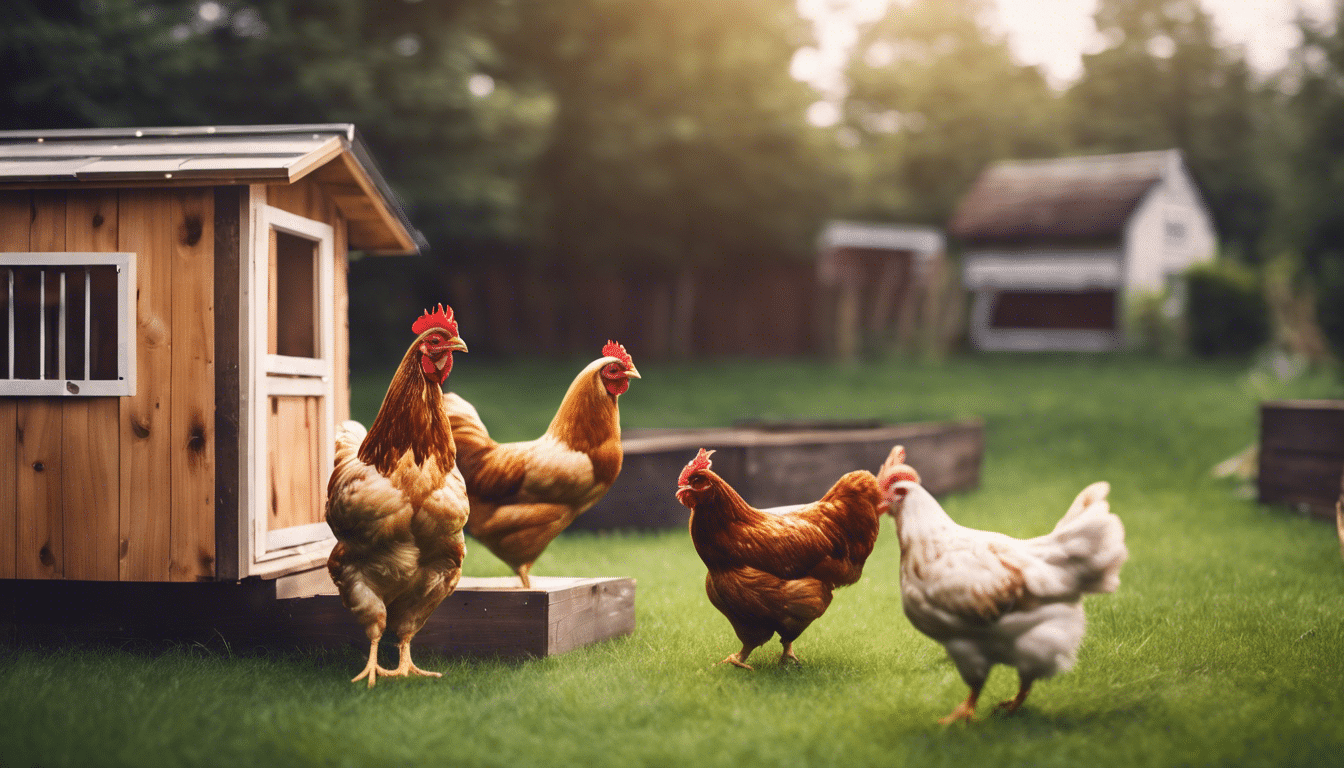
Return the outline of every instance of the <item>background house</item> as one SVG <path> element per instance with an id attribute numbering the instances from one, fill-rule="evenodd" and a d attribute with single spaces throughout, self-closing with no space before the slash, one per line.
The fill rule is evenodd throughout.
<path id="1" fill-rule="evenodd" d="M 983 350 L 1107 350 L 1123 346 L 1126 303 L 1141 293 L 1166 291 L 1179 302 L 1179 276 L 1189 265 L 1214 258 L 1217 242 L 1210 213 L 1178 150 L 1001 163 L 986 168 L 957 206 L 948 230 L 963 243 L 963 280 L 973 296 L 969 332 L 971 345 Z"/>
<path id="2" fill-rule="evenodd" d="M 275 577 L 323 563 L 334 541 L 322 515 L 336 422 L 348 415 L 347 249 L 387 253 L 416 252 L 421 242 L 349 124 L 0 132 L 0 551 L 0 579 L 161 582 L 229 580 L 249 576 Z"/>

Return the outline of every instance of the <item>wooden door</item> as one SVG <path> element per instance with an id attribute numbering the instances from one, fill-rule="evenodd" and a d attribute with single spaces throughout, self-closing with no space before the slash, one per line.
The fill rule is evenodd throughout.
<path id="1" fill-rule="evenodd" d="M 259 203 L 253 205 L 254 236 L 249 273 L 249 371 L 246 375 L 249 467 L 248 513 L 245 528 L 250 559 L 240 571 L 245 575 L 274 576 L 322 563 L 334 542 L 324 518 L 325 486 L 333 461 L 334 421 L 334 229 L 329 225 Z"/>

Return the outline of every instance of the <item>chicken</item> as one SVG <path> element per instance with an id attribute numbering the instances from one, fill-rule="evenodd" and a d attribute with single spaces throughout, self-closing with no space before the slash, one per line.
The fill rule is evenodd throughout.
<path id="1" fill-rule="evenodd" d="M 467 351 L 451 312 L 440 305 L 434 313 L 427 312 L 412 325 L 417 337 L 406 352 L 392 380 L 379 411 L 367 433 L 358 422 L 344 422 L 337 433 L 334 471 L 329 479 L 326 518 L 337 540 L 328 561 L 328 569 L 345 605 L 364 628 L 370 643 L 367 665 L 351 682 L 365 679 L 372 689 L 378 676 L 441 675 L 419 669 L 412 661 L 409 644 L 433 611 L 457 587 L 465 554 L 464 527 L 469 511 L 464 481 L 457 465 L 449 420 L 442 406 L 442 384 L 450 374 L 453 351 Z M 399 640 L 399 665 L 392 671 L 377 664 L 378 644 L 389 626 Z"/>
<path id="2" fill-rule="evenodd" d="M 720 662 L 751 670 L 747 660 L 752 651 L 778 634 L 782 645 L 781 663 L 799 663 L 792 642 L 830 606 L 834 588 L 856 583 L 878 537 L 880 492 L 874 475 L 867 471 L 854 471 L 841 477 L 821 500 L 797 507 L 766 511 L 752 508 L 729 484 L 711 470 L 710 452 L 702 449 L 680 474 L 676 498 L 691 511 L 689 530 L 695 549 L 707 567 L 706 591 L 712 605 L 727 617 L 743 647 Z"/>
<path id="3" fill-rule="evenodd" d="M 980 692 L 994 663 L 1016 667 L 1020 685 L 1016 697 L 998 706 L 1011 714 L 1023 704 L 1034 681 L 1071 668 L 1085 631 L 1082 595 L 1113 592 L 1119 584 L 1119 570 L 1128 557 L 1121 520 L 1109 511 L 1107 482 L 1089 484 L 1078 496 L 1050 534 L 1026 540 L 960 526 L 951 520 L 931 494 L 919 484 L 919 474 L 905 464 L 904 448 L 895 447 L 879 472 L 883 508 L 895 518 L 901 553 L 900 587 L 905 614 L 917 629 L 943 645 L 971 692 L 941 723 L 972 719 Z"/>
<path id="4" fill-rule="evenodd" d="M 620 472 L 622 460 L 618 397 L 628 390 L 630 378 L 641 378 L 630 356 L 620 344 L 608 340 L 600 357 L 589 364 L 574 378 L 545 434 L 535 440 L 500 444 L 491 439 L 474 406 L 454 393 L 444 396 L 471 505 L 467 531 L 516 572 L 524 588 L 531 588 L 530 569 L 552 540 L 605 495 Z"/>

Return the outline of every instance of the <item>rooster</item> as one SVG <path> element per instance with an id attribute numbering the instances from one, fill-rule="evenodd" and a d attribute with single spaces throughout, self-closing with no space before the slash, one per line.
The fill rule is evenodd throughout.
<path id="1" fill-rule="evenodd" d="M 608 340 L 601 357 L 586 366 L 573 380 L 545 434 L 532 441 L 500 444 L 491 439 L 474 406 L 454 393 L 444 396 L 470 501 L 469 533 L 514 570 L 525 589 L 531 587 L 529 571 L 551 541 L 605 495 L 621 470 L 622 455 L 618 397 L 627 391 L 630 378 L 641 378 L 630 356 L 620 344 Z"/>
<path id="2" fill-rule="evenodd" d="M 711 470 L 710 452 L 703 449 L 686 466 L 678 479 L 677 500 L 691 510 L 689 529 L 695 549 L 707 567 L 706 591 L 711 604 L 727 617 L 743 647 L 721 661 L 750 670 L 747 660 L 752 651 L 778 634 L 782 645 L 781 663 L 799 663 L 792 642 L 829 607 L 834 588 L 856 583 L 878 537 L 880 492 L 873 473 L 859 470 L 842 476 L 820 501 L 794 508 L 764 511 L 753 508 L 725 481 Z"/>
<path id="3" fill-rule="evenodd" d="M 434 313 L 427 312 L 411 326 L 417 336 L 399 364 L 378 413 L 367 433 L 358 422 L 344 422 L 337 434 L 334 470 L 328 484 L 326 519 L 338 541 L 328 559 L 328 570 L 345 604 L 365 630 L 371 645 L 366 666 L 351 682 L 365 679 L 371 689 L 379 676 L 440 675 L 422 670 L 412 662 L 409 643 L 435 609 L 458 584 L 465 551 L 463 528 L 468 516 L 468 502 L 447 414 L 442 407 L 442 385 L 451 372 L 453 351 L 467 351 L 451 312 L 440 305 Z M 378 643 L 389 626 L 399 641 L 399 665 L 388 671 L 377 664 Z"/>
<path id="4" fill-rule="evenodd" d="M 903 447 L 894 447 L 878 474 L 883 508 L 895 518 L 901 553 L 900 587 L 905 614 L 917 629 L 943 645 L 971 692 L 941 723 L 972 719 L 980 692 L 994 663 L 1016 667 L 1020 685 L 1016 697 L 997 706 L 1011 714 L 1023 704 L 1034 681 L 1071 668 L 1085 631 L 1082 594 L 1114 592 L 1119 583 L 1119 570 L 1128 557 L 1121 520 L 1109 511 L 1107 482 L 1089 484 L 1078 496 L 1050 534 L 1026 540 L 960 526 L 949 517 L 930 493 L 921 486 L 917 471 L 906 465 Z"/>

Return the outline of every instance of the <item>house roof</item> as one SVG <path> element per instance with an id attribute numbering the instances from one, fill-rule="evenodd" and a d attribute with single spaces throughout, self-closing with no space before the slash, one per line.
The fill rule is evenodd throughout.
<path id="1" fill-rule="evenodd" d="M 1090 156 L 1045 160 L 999 162 L 985 169 L 960 202 L 951 219 L 948 231 L 966 243 L 1010 243 L 1052 241 L 1095 241 L 1121 238 L 1128 220 L 1143 199 L 1181 157 L 1177 149 L 1123 154 Z"/>
<path id="2" fill-rule="evenodd" d="M 424 237 L 410 222 L 394 192 L 388 187 L 352 124 L 315 124 L 311 125 L 224 126 L 0 131 L 0 188 L 103 186 L 184 186 L 293 183 L 311 174 L 326 188 L 348 222 L 350 247 L 376 253 L 413 253 L 428 247 Z"/>

